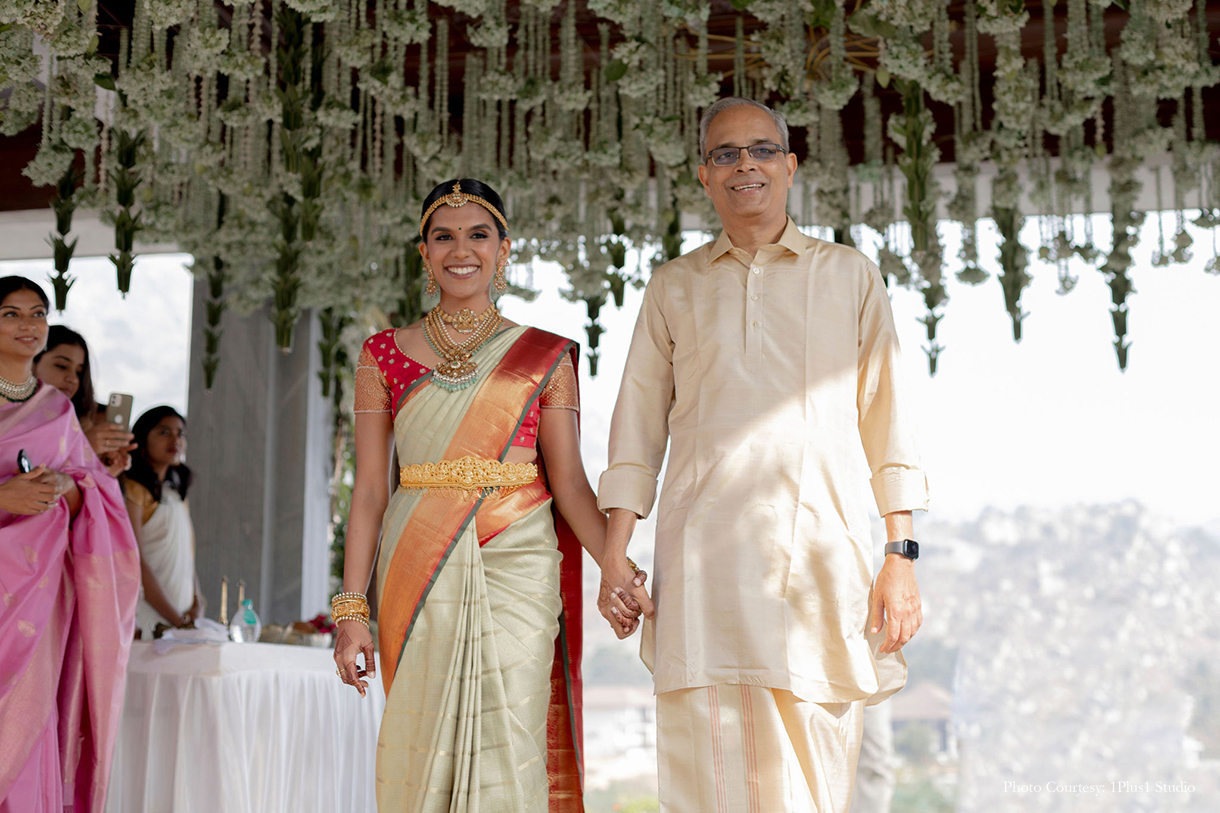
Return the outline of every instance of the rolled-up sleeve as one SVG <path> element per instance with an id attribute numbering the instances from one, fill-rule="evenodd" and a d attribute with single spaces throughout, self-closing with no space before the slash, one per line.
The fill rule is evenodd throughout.
<path id="1" fill-rule="evenodd" d="M 860 312 L 857 404 L 859 433 L 871 473 L 870 482 L 879 512 L 883 516 L 892 512 L 927 509 L 929 496 L 926 473 L 921 469 L 914 434 L 912 408 L 907 400 L 908 392 L 902 380 L 900 350 L 889 300 L 884 283 L 876 266 L 869 261 Z"/>
<path id="2" fill-rule="evenodd" d="M 655 502 L 658 478 L 668 442 L 668 416 L 674 400 L 673 343 L 664 315 L 664 272 L 660 268 L 647 285 L 635 328 L 612 420 L 609 439 L 608 467 L 599 480 L 598 505 L 603 512 L 617 507 L 630 510 L 641 517 L 648 516 Z"/>

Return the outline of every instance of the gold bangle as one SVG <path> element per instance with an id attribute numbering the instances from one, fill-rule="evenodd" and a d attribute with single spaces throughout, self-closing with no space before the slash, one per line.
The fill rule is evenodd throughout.
<path id="1" fill-rule="evenodd" d="M 332 617 L 347 614 L 362 614 L 367 617 L 370 613 L 370 607 L 365 596 L 358 593 L 340 593 L 331 600 Z"/>
<path id="2" fill-rule="evenodd" d="M 367 618 L 356 615 L 345 615 L 333 618 L 333 619 L 336 624 L 342 621 L 356 621 L 364 625 L 368 630 L 370 627 L 369 622 Z"/>

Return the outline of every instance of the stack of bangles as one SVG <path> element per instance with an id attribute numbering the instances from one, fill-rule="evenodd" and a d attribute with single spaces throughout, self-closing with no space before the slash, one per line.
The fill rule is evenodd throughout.
<path id="1" fill-rule="evenodd" d="M 332 619 L 336 624 L 341 621 L 356 621 L 369 628 L 370 608 L 366 597 L 363 593 L 351 592 L 343 592 L 338 594 L 331 599 Z"/>

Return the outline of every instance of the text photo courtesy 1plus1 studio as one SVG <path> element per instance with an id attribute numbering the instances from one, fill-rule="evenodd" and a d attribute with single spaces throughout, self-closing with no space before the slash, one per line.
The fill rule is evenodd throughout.
<path id="1" fill-rule="evenodd" d="M 1211 462 L 1220 457 L 1213 321 L 1220 290 L 1220 3 L 1197 0 L 101 0 L 0 4 L 0 813 L 1208 813 L 1220 809 L 1220 530 Z"/>

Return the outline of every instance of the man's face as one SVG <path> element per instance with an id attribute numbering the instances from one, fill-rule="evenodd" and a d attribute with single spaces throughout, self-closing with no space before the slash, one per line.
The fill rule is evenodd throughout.
<path id="1" fill-rule="evenodd" d="M 781 220 L 786 217 L 787 190 L 792 186 L 797 160 L 791 153 L 783 153 L 771 162 L 757 162 L 743 148 L 735 165 L 717 166 L 706 161 L 706 153 L 721 147 L 745 147 L 761 143 L 782 143 L 779 133 L 770 115 L 755 107 L 743 105 L 726 110 L 717 115 L 709 126 L 702 163 L 698 169 L 699 178 L 726 228 L 732 228 L 735 222 Z"/>

